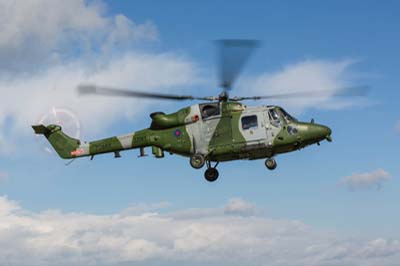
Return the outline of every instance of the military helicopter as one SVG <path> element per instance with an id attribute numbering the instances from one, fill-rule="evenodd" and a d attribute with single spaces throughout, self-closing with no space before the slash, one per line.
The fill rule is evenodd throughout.
<path id="1" fill-rule="evenodd" d="M 153 155 L 157 158 L 164 158 L 164 152 L 188 157 L 191 166 L 196 169 L 203 168 L 206 164 L 206 170 L 204 174 L 206 180 L 212 182 L 220 176 L 217 167 L 220 162 L 243 159 L 255 160 L 260 159 L 265 159 L 265 166 L 272 171 L 277 167 L 275 156 L 279 154 L 295 151 L 313 144 L 320 144 L 322 140 L 332 141 L 330 128 L 316 123 L 312 120 L 308 122 L 300 122 L 279 106 L 269 105 L 250 107 L 240 102 L 247 100 L 276 99 L 288 98 L 332 96 L 332 92 L 323 91 L 310 91 L 260 96 L 230 97 L 229 93 L 236 78 L 252 52 L 258 45 L 258 41 L 250 40 L 220 40 L 218 44 L 220 55 L 220 85 L 222 92 L 216 97 L 199 97 L 127 90 L 91 85 L 79 85 L 78 92 L 82 95 L 95 95 L 146 98 L 165 100 L 197 100 L 203 102 L 183 108 L 174 113 L 168 114 L 161 112 L 155 112 L 150 115 L 151 119 L 150 127 L 130 134 L 88 142 L 82 142 L 65 134 L 59 125 L 33 125 L 34 132 L 45 136 L 61 158 L 66 159 L 72 159 L 90 156 L 92 160 L 97 154 L 113 153 L 116 158 L 121 157 L 120 152 L 124 150 L 135 149 L 140 149 L 140 156 L 145 156 L 144 148 L 151 147 Z M 340 90 L 333 96 L 356 96 L 364 94 L 365 87 L 353 87 Z"/>

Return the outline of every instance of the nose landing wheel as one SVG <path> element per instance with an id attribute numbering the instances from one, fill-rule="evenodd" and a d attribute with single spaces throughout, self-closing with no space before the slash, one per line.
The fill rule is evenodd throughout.
<path id="1" fill-rule="evenodd" d="M 219 176 L 219 173 L 217 169 L 215 168 L 218 166 L 219 162 L 218 161 L 214 167 L 211 167 L 211 162 L 209 161 L 207 161 L 207 169 L 204 174 L 205 179 L 210 182 L 213 182 L 217 180 Z"/>
<path id="2" fill-rule="evenodd" d="M 277 164 L 274 158 L 270 158 L 265 161 L 265 166 L 270 170 L 274 170 L 277 166 Z"/>
<path id="3" fill-rule="evenodd" d="M 190 164 L 193 168 L 198 169 L 199 169 L 203 167 L 205 163 L 205 159 L 203 155 L 201 154 L 194 154 L 190 159 Z"/>

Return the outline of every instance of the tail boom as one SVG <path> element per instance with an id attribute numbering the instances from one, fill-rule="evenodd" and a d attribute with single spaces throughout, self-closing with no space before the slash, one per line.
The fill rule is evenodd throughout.
<path id="1" fill-rule="evenodd" d="M 103 139 L 86 143 L 86 142 L 81 143 L 81 141 L 73 138 L 65 134 L 60 126 L 56 125 L 51 125 L 47 126 L 41 125 L 34 125 L 32 127 L 35 133 L 45 136 L 61 158 L 66 159 L 70 159 L 79 157 L 92 156 L 100 154 L 113 152 L 149 146 L 151 145 L 151 138 L 146 129 L 135 133 Z"/>

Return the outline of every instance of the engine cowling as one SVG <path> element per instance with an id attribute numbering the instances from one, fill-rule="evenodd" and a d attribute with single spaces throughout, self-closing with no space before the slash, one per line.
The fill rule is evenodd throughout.
<path id="1" fill-rule="evenodd" d="M 174 127 L 181 126 L 187 124 L 185 121 L 186 118 L 190 112 L 190 108 L 184 108 L 174 113 L 168 114 L 162 113 L 164 112 L 156 112 L 151 114 L 150 116 L 152 120 L 152 122 L 150 128 L 153 129 L 166 129 Z"/>

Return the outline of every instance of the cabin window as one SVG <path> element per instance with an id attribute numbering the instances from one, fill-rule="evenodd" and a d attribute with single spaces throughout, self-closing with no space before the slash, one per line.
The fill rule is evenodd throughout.
<path id="1" fill-rule="evenodd" d="M 248 116 L 242 117 L 241 122 L 242 120 L 242 129 L 245 130 L 252 129 L 256 129 L 258 127 L 258 123 L 257 116 L 255 115 L 250 115 L 252 116 Z"/>

